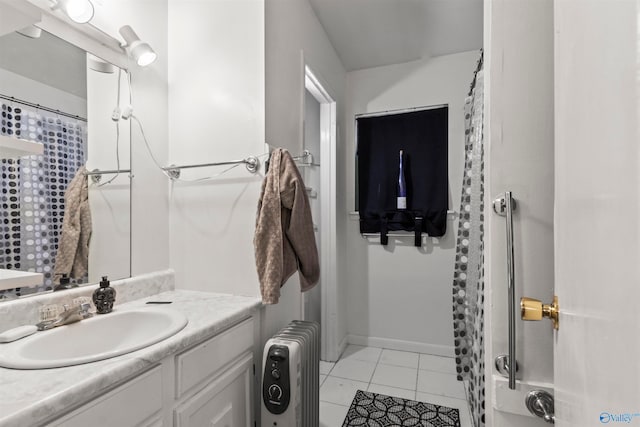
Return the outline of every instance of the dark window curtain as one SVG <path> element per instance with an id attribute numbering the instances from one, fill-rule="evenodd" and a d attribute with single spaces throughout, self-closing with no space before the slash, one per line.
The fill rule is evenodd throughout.
<path id="1" fill-rule="evenodd" d="M 448 207 L 448 107 L 371 117 L 362 117 L 357 119 L 357 139 L 358 143 L 357 164 L 358 206 L 361 222 L 361 232 L 380 232 L 381 218 L 389 218 L 389 230 L 414 230 L 413 221 L 409 221 L 408 216 L 420 216 L 424 217 L 423 231 L 432 236 L 443 236 L 446 231 L 446 214 Z M 404 167 L 407 186 L 407 211 L 397 211 L 396 204 L 400 149 L 404 151 Z"/>

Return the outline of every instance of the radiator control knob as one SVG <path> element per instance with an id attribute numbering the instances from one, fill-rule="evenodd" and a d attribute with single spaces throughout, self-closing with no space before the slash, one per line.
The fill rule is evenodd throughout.
<path id="1" fill-rule="evenodd" d="M 271 372 L 272 377 L 276 379 L 276 380 L 280 378 L 281 376 L 281 374 L 279 370 L 277 369 L 273 369 Z"/>
<path id="2" fill-rule="evenodd" d="M 268 392 L 270 398 L 276 401 L 280 401 L 281 397 L 282 399 L 283 392 L 280 386 L 274 384 L 269 387 Z"/>
<path id="3" fill-rule="evenodd" d="M 284 361 L 286 358 L 286 354 L 282 349 L 278 348 L 276 349 L 275 349 L 269 357 L 270 357 L 270 359 L 277 361 Z"/>

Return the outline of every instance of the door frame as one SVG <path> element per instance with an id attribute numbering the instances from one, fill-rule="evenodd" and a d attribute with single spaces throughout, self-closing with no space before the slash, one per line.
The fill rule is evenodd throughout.
<path id="1" fill-rule="evenodd" d="M 337 148 L 337 106 L 334 100 L 308 64 L 304 64 L 304 85 L 306 90 L 313 95 L 320 105 L 320 186 L 320 241 L 321 319 L 321 360 L 337 360 L 339 355 L 338 318 L 338 305 L 337 296 L 338 292 L 337 269 L 337 236 L 336 227 L 337 202 L 336 198 L 337 178 L 336 156 Z M 304 294 L 300 302 L 304 311 Z"/>

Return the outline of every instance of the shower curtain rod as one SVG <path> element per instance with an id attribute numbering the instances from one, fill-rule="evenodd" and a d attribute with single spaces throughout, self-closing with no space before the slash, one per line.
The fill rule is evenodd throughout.
<path id="1" fill-rule="evenodd" d="M 472 82 L 471 82 L 469 91 L 467 96 L 471 96 L 472 92 L 475 87 L 477 78 L 477 73 L 482 69 L 483 63 L 484 54 L 483 49 L 480 49 L 480 57 L 477 63 Z"/>
<path id="2" fill-rule="evenodd" d="M 87 122 L 87 118 L 63 112 L 59 110 L 44 106 L 24 100 L 19 99 L 11 96 L 0 94 L 0 98 L 12 102 L 17 103 L 34 108 L 41 110 L 47 111 L 59 115 L 71 118 L 85 122 Z"/>

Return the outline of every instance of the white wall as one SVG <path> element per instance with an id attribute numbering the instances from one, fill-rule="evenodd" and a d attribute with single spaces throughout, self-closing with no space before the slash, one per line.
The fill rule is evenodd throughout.
<path id="1" fill-rule="evenodd" d="M 347 280 L 348 329 L 350 342 L 447 355 L 453 355 L 452 286 L 457 224 L 453 216 L 448 215 L 447 232 L 443 238 L 428 238 L 422 249 L 414 247 L 412 238 L 396 242 L 391 238 L 386 248 L 380 245 L 378 240 L 367 241 L 360 236 L 358 215 L 351 215 L 347 231 L 347 251 L 349 258 Z M 464 159 L 464 123 L 463 108 L 479 55 L 478 50 L 426 60 L 356 71 L 348 73 L 346 122 L 347 130 L 347 183 L 345 188 L 350 211 L 355 207 L 355 168 L 354 164 L 355 152 L 354 116 L 358 114 L 433 105 L 449 104 L 449 208 L 457 211 L 459 207 Z"/>
<path id="2" fill-rule="evenodd" d="M 166 0 L 137 0 L 133 2 L 118 2 L 118 4 L 129 4 L 130 13 L 119 15 L 122 23 L 131 25 L 141 37 L 150 44 L 158 55 L 157 61 L 145 68 L 131 67 L 134 102 L 134 113 L 144 125 L 144 129 L 150 146 L 160 164 L 166 164 L 168 156 L 168 93 L 167 74 L 169 59 L 167 36 L 168 9 Z M 167 179 L 158 170 L 148 154 L 138 125 L 132 123 L 132 166 L 135 176 L 132 182 L 132 276 L 169 268 L 169 219 Z"/>
<path id="3" fill-rule="evenodd" d="M 554 278 L 553 213 L 554 184 L 553 83 L 553 1 L 504 0 L 485 2 L 485 70 L 485 154 L 486 158 L 485 185 L 485 287 L 486 398 L 487 424 L 496 427 L 545 425 L 543 421 L 494 410 L 491 403 L 495 399 L 508 410 L 529 414 L 524 406 L 524 385 L 515 391 L 506 390 L 496 399 L 497 390 L 492 380 L 496 375 L 493 361 L 496 356 L 507 353 L 507 299 L 505 218 L 496 215 L 491 208 L 491 200 L 500 193 L 510 189 L 518 203 L 514 218 L 516 302 L 523 296 L 537 298 L 547 303 L 552 301 Z M 548 322 L 524 322 L 517 318 L 517 359 L 520 366 L 522 383 L 551 383 L 553 379 L 553 356 L 552 329 Z M 504 399 L 512 399 L 512 405 Z"/>
<path id="4" fill-rule="evenodd" d="M 25 77 L 7 70 L 0 68 L 0 93 L 4 95 L 10 96 L 27 101 L 82 117 L 87 117 L 87 99 L 72 94 Z M 1 100 L 4 103 L 8 101 Z"/>
<path id="5" fill-rule="evenodd" d="M 171 164 L 189 164 L 227 161 L 264 154 L 264 5 L 262 0 L 170 0 L 169 5 L 169 156 Z M 175 271 L 177 288 L 255 296 L 260 295 L 254 259 L 253 238 L 257 205 L 263 173 L 252 175 L 242 165 L 219 177 L 201 182 L 176 182 L 170 185 L 171 264 Z M 223 171 L 226 167 L 183 170 L 182 179 L 191 180 L 214 175 Z"/>
<path id="6" fill-rule="evenodd" d="M 266 141 L 274 147 L 285 147 L 293 153 L 300 153 L 303 148 L 304 84 L 304 64 L 308 65 L 337 105 L 338 113 L 337 181 L 338 191 L 338 213 L 337 228 L 338 240 L 344 233 L 346 218 L 346 208 L 344 188 L 346 170 L 344 128 L 342 121 L 344 105 L 344 89 L 346 72 L 307 0 L 267 0 L 265 4 L 266 33 Z M 270 335 L 292 319 L 301 317 L 300 295 L 298 278 L 295 274 L 283 287 L 279 305 L 266 308 L 262 337 Z M 346 337 L 346 306 L 344 274 L 344 247 L 339 240 L 337 257 L 339 261 L 338 288 L 337 337 Z"/>

